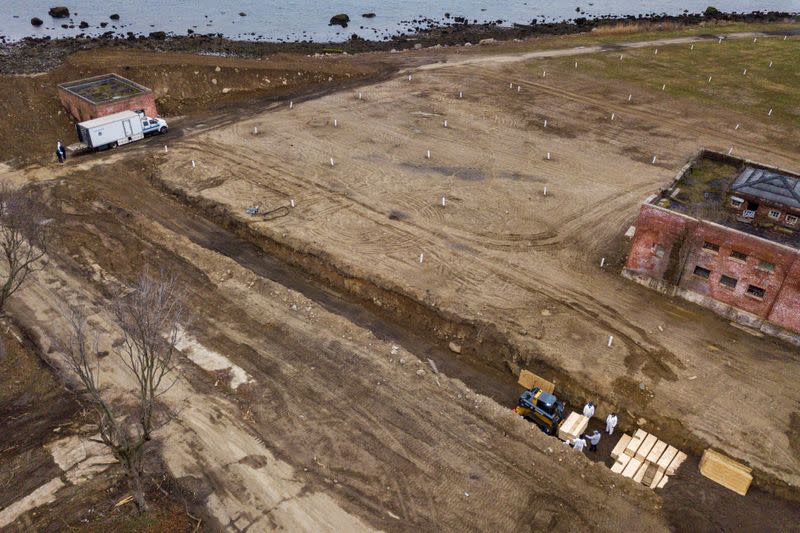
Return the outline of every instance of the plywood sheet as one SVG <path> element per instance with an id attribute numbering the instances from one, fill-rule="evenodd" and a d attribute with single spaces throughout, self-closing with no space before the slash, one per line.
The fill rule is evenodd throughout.
<path id="1" fill-rule="evenodd" d="M 737 462 L 718 452 L 708 449 L 704 453 L 700 463 L 700 470 L 701 474 L 710 479 L 741 495 L 746 495 L 752 480 L 751 468 Z"/>
<path id="2" fill-rule="evenodd" d="M 658 440 L 649 453 L 646 458 L 647 461 L 653 463 L 657 463 L 659 459 L 668 446 L 666 442 Z"/>
<path id="3" fill-rule="evenodd" d="M 624 455 L 623 452 L 628 445 L 632 437 L 624 433 L 611 452 L 611 457 L 616 460 L 622 455 Z"/>
<path id="4" fill-rule="evenodd" d="M 645 438 L 635 454 L 635 457 L 641 461 L 645 461 L 648 455 L 658 440 L 656 436 L 649 433 Z"/>
<path id="5" fill-rule="evenodd" d="M 527 370 L 522 369 L 520 373 L 518 383 L 526 389 L 531 389 L 538 386 L 540 389 L 549 393 L 553 393 L 555 385 L 551 382 Z"/>

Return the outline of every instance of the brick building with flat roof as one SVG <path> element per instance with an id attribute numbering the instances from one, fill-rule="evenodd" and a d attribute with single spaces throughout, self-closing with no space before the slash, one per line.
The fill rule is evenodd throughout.
<path id="1" fill-rule="evenodd" d="M 794 190 L 800 191 L 800 176 L 763 165 L 704 150 L 684 168 L 669 188 L 648 199 L 641 207 L 623 276 L 670 295 L 677 295 L 709 308 L 729 318 L 796 343 L 800 342 L 800 240 L 796 229 Z"/>
<path id="2" fill-rule="evenodd" d="M 60 84 L 58 88 L 58 94 L 61 102 L 77 121 L 81 122 L 128 110 L 134 111 L 143 110 L 147 116 L 154 117 L 158 115 L 155 98 L 152 90 L 116 74 L 112 73 Z"/>

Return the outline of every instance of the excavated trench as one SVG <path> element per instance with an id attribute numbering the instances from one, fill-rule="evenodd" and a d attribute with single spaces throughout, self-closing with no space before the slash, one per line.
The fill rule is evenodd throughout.
<path id="1" fill-rule="evenodd" d="M 597 397 L 597 391 L 587 389 L 579 382 L 534 354 L 524 351 L 493 323 L 468 319 L 453 314 L 431 303 L 416 299 L 393 287 L 385 286 L 374 280 L 352 275 L 320 252 L 296 248 L 255 230 L 233 216 L 224 206 L 209 200 L 190 196 L 164 182 L 155 169 L 147 176 L 151 184 L 194 210 L 197 215 L 188 227 L 176 228 L 176 221 L 158 220 L 162 224 L 184 234 L 197 244 L 227 256 L 255 273 L 302 293 L 328 310 L 368 329 L 380 338 L 397 342 L 422 359 L 430 358 L 444 375 L 461 380 L 473 390 L 509 407 L 515 403 L 520 390 L 514 370 L 518 361 L 531 361 L 525 365 L 529 370 L 551 378 L 557 383 L 557 396 L 574 409 L 579 408 L 588 397 Z M 636 412 L 623 406 L 620 411 L 620 428 L 624 431 L 638 427 L 636 419 L 645 417 L 663 439 L 698 458 L 709 445 L 686 429 L 678 419 L 660 415 L 640 406 Z M 756 469 L 753 473 L 755 486 L 787 500 L 800 500 L 800 493 L 770 474 Z M 455 354 L 447 348 L 451 340 L 462 346 L 461 354 Z M 614 399 L 600 397 L 600 401 L 614 406 Z"/>

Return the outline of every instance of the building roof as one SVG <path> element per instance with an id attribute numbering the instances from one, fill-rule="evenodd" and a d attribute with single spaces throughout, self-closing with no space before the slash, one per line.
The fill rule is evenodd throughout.
<path id="1" fill-rule="evenodd" d="M 747 195 L 792 208 L 800 209 L 800 178 L 795 177 L 756 167 L 748 166 L 735 178 L 731 186 L 732 191 Z"/>
<path id="2" fill-rule="evenodd" d="M 110 73 L 89 78 L 63 83 L 58 86 L 63 90 L 75 95 L 91 103 L 96 105 L 127 98 L 130 98 L 151 92 L 149 89 L 115 73 Z"/>

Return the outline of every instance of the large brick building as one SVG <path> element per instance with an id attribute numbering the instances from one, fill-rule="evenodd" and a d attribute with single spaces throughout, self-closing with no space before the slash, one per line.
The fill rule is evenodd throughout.
<path id="1" fill-rule="evenodd" d="M 152 90 L 113 73 L 65 83 L 58 85 L 58 95 L 63 106 L 80 122 L 89 120 L 128 110 L 134 111 L 143 110 L 147 116 L 154 117 L 158 115 L 155 98 Z"/>
<path id="2" fill-rule="evenodd" d="M 684 169 L 671 186 L 642 204 L 623 275 L 662 292 L 674 294 L 712 309 L 732 319 L 795 342 L 800 340 L 800 271 L 800 238 L 794 230 L 794 197 L 788 190 L 800 190 L 800 176 L 759 164 L 704 151 Z M 763 179 L 767 181 L 766 186 L 744 189 L 742 184 Z"/>

